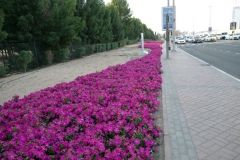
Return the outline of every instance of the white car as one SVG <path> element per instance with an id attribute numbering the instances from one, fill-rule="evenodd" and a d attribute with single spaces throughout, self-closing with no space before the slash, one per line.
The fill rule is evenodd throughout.
<path id="1" fill-rule="evenodd" d="M 184 38 L 177 38 L 176 40 L 175 38 L 175 43 L 180 44 L 185 44 L 186 42 Z"/>
<path id="2" fill-rule="evenodd" d="M 227 32 L 223 32 L 221 35 L 221 38 L 219 39 L 225 40 L 229 40 L 229 34 Z"/>
<path id="3" fill-rule="evenodd" d="M 233 38 L 233 34 L 229 34 L 229 40 L 232 40 Z"/>
<path id="4" fill-rule="evenodd" d="M 216 37 L 212 35 L 208 36 L 205 37 L 205 42 L 216 42 Z"/>
<path id="5" fill-rule="evenodd" d="M 240 33 L 235 33 L 237 34 L 234 34 L 231 36 L 230 37 L 231 40 L 238 40 L 240 37 Z"/>
<path id="6" fill-rule="evenodd" d="M 220 34 L 216 34 L 217 41 L 218 40 L 220 40 L 222 35 Z"/>
<path id="7" fill-rule="evenodd" d="M 193 37 L 194 36 L 187 36 L 186 38 L 186 42 L 191 42 Z"/>

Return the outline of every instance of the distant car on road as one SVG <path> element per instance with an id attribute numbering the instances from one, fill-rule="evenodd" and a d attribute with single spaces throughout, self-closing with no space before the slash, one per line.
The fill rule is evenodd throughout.
<path id="1" fill-rule="evenodd" d="M 222 35 L 220 34 L 216 34 L 217 41 L 218 40 L 220 40 Z"/>
<path id="2" fill-rule="evenodd" d="M 205 37 L 207 36 L 202 36 L 200 37 L 202 41 L 203 43 L 205 41 Z"/>
<path id="3" fill-rule="evenodd" d="M 235 33 L 237 34 L 233 34 L 233 37 L 232 35 L 231 40 L 236 40 L 240 39 L 240 33 Z"/>
<path id="4" fill-rule="evenodd" d="M 187 36 L 186 38 L 186 42 L 191 42 L 191 40 L 193 36 Z"/>
<path id="5" fill-rule="evenodd" d="M 185 44 L 186 42 L 184 38 L 179 38 L 175 40 L 175 43 L 180 44 Z"/>
<path id="6" fill-rule="evenodd" d="M 205 42 L 216 42 L 216 38 L 217 39 L 214 35 L 209 35 L 211 36 L 206 36 L 205 38 Z"/>
<path id="7" fill-rule="evenodd" d="M 202 43 L 202 41 L 200 37 L 201 36 L 194 36 L 191 41 L 193 43 Z"/>
<path id="8" fill-rule="evenodd" d="M 229 34 L 227 32 L 223 32 L 221 38 L 219 39 L 225 40 L 229 40 Z"/>

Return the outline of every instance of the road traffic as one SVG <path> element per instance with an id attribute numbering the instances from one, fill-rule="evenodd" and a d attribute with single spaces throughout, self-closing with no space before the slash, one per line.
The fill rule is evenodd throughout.
<path id="1" fill-rule="evenodd" d="M 203 43 L 191 44 L 189 43 L 185 44 L 177 45 L 177 47 L 190 54 L 206 62 L 210 65 L 215 67 L 221 70 L 238 79 L 240 79 L 240 41 L 222 40 L 222 41 Z"/>

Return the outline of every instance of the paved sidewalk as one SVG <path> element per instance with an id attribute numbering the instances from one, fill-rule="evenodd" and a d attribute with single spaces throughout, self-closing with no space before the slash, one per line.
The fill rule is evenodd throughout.
<path id="1" fill-rule="evenodd" d="M 165 44 L 163 44 L 163 54 L 162 58 L 163 70 L 163 103 L 164 125 L 165 157 L 166 160 L 193 160 L 197 159 L 202 160 L 240 160 L 240 82 L 217 70 L 212 67 L 207 65 L 191 56 L 178 49 L 174 52 L 170 50 L 170 59 L 167 60 L 165 55 L 166 51 Z"/>

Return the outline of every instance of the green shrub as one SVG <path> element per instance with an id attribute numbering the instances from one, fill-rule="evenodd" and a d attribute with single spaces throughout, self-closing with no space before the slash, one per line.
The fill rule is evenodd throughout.
<path id="1" fill-rule="evenodd" d="M 67 60 L 69 52 L 69 49 L 67 48 L 62 48 L 54 52 L 54 61 L 58 63 L 58 62 L 62 62 L 66 60 Z"/>
<path id="2" fill-rule="evenodd" d="M 16 60 L 18 66 L 26 72 L 28 64 L 29 63 L 32 61 L 33 56 L 32 52 L 24 50 L 22 50 L 18 56 L 17 58 L 17 62 Z"/>
<path id="3" fill-rule="evenodd" d="M 96 47 L 97 46 L 93 45 L 91 47 L 91 51 L 92 55 L 94 53 L 96 53 Z"/>
<path id="4" fill-rule="evenodd" d="M 81 47 L 76 49 L 77 57 L 79 58 L 84 56 L 85 55 L 85 51 L 86 51 L 85 47 Z"/>
<path id="5" fill-rule="evenodd" d="M 4 77 L 6 75 L 8 67 L 6 66 L 0 66 L 0 77 Z"/>
<path id="6" fill-rule="evenodd" d="M 107 45 L 106 49 L 109 50 L 111 50 L 111 43 L 107 43 L 106 45 Z"/>
<path id="7" fill-rule="evenodd" d="M 102 50 L 101 49 L 102 52 L 106 51 L 106 44 L 102 44 L 101 46 Z"/>
<path id="8" fill-rule="evenodd" d="M 112 49 L 114 49 L 118 48 L 118 42 L 113 42 L 112 45 Z"/>

